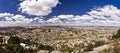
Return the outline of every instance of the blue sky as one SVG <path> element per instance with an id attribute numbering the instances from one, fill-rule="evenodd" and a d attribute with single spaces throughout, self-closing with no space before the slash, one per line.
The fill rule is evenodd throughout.
<path id="1" fill-rule="evenodd" d="M 75 25 L 73 24 L 80 25 L 94 25 L 90 23 L 96 22 L 95 23 L 95 27 L 97 25 L 103 25 L 101 26 L 107 25 L 102 23 L 104 22 L 108 24 L 107 26 L 118 26 L 120 24 L 119 22 L 120 16 L 118 14 L 120 13 L 118 13 L 120 8 L 120 0 L 45 0 L 47 1 L 41 0 L 31 0 L 33 1 L 29 0 L 1 0 L 0 3 L 0 25 L 3 26 L 10 26 L 12 23 L 12 26 L 23 25 L 30 25 L 35 24 L 37 23 L 38 25 L 47 24 L 45 23 L 52 25 L 56 25 L 54 24 L 61 25 Z M 9 25 L 5 25 L 1 23 L 5 23 Z M 96 14 L 95 15 L 93 11 L 95 11 Z M 110 12 L 105 12 L 108 10 Z M 116 10 L 116 11 L 112 11 L 112 10 Z M 98 13 L 102 13 L 102 15 L 100 14 Z M 115 18 L 112 17 L 116 16 L 115 17 Z M 100 16 L 102 18 L 99 18 Z M 106 9 L 104 10 L 101 9 Z M 117 10 L 118 12 L 116 12 Z M 112 14 L 109 14 L 110 13 Z M 99 17 L 98 16 L 99 14 Z M 28 21 L 29 20 L 31 21 Z"/>
<path id="2" fill-rule="evenodd" d="M 62 3 L 60 4 L 58 4 L 58 6 L 54 8 L 53 7 L 53 12 L 47 16 L 48 18 L 54 16 L 64 14 L 69 14 L 78 15 L 82 15 L 86 13 L 87 12 L 88 12 L 95 7 L 102 7 L 106 5 L 113 5 L 119 8 L 120 8 L 120 0 L 70 0 L 72 1 L 66 0 L 62 0 L 58 1 Z M 0 3 L 0 13 L 8 12 L 9 13 L 18 14 L 22 12 L 18 12 L 18 7 L 20 6 L 18 6 L 20 2 L 20 0 L 1 0 Z"/>

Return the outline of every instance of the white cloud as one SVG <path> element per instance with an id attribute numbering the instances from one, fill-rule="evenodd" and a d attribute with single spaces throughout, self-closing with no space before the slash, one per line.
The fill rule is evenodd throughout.
<path id="1" fill-rule="evenodd" d="M 9 17 L 13 16 L 13 14 L 7 13 L 0 13 L 0 18 L 5 17 Z"/>
<path id="2" fill-rule="evenodd" d="M 77 15 L 79 16 L 74 16 L 73 20 L 78 21 L 89 20 L 94 19 L 92 17 L 88 15 L 83 15 L 81 16 Z"/>
<path id="3" fill-rule="evenodd" d="M 59 0 L 23 0 L 20 4 L 19 10 L 23 12 L 24 13 L 31 15 L 41 16 L 45 16 L 51 13 L 52 12 L 52 8 L 56 7 L 59 2 Z"/>
<path id="4" fill-rule="evenodd" d="M 75 17 L 72 15 L 58 15 L 60 16 L 56 16 L 62 19 L 69 19 Z"/>
<path id="5" fill-rule="evenodd" d="M 102 8 L 100 8 L 90 11 L 92 12 L 88 12 L 89 15 L 96 18 L 105 19 L 109 19 L 106 17 L 110 17 L 110 19 L 118 19 L 116 20 L 120 19 L 119 17 L 120 15 L 120 9 L 116 9 L 118 8 L 112 5 L 107 5 Z"/>
<path id="6" fill-rule="evenodd" d="M 41 25 L 40 24 L 47 25 L 72 25 L 76 26 L 77 25 L 81 26 L 83 25 L 88 26 L 92 25 L 97 26 L 120 26 L 120 9 L 119 9 L 116 7 L 112 5 L 107 5 L 101 8 L 92 9 L 89 13 L 88 11 L 87 14 L 81 15 L 62 15 L 54 16 L 51 18 L 47 20 L 43 20 L 45 19 L 40 17 L 31 18 L 33 19 L 27 18 L 25 16 L 17 14 L 17 15 L 12 14 L 8 13 L 0 13 L 0 26 L 22 26 L 29 25 L 29 24 L 31 25 L 35 25 L 36 24 L 34 24 L 30 24 L 33 22 L 40 23 L 38 24 L 37 23 L 36 25 Z M 44 15 L 43 15 L 39 13 L 38 12 L 38 16 L 45 16 L 45 14 L 43 13 Z M 27 3 L 27 1 L 32 2 L 29 0 L 24 0 L 22 3 L 26 1 Z M 36 0 L 36 1 L 32 0 L 35 2 L 39 2 Z M 48 12 L 46 15 L 49 14 Z M 54 5 L 55 6 L 58 4 Z M 40 11 L 42 12 L 41 9 Z M 28 11 L 27 13 L 29 14 Z M 35 8 L 34 10 L 36 10 Z M 32 13 L 31 15 L 33 15 Z"/>
<path id="7" fill-rule="evenodd" d="M 35 22 L 42 24 L 40 23 L 44 24 L 45 22 L 45 20 L 44 19 L 39 17 L 36 17 L 32 20 L 37 21 Z"/>
<path id="8" fill-rule="evenodd" d="M 81 26 L 82 25 L 93 25 L 98 26 L 96 25 L 101 26 L 120 26 L 120 9 L 119 9 L 116 7 L 112 5 L 107 5 L 101 8 L 92 9 L 91 11 L 86 14 L 79 16 L 81 15 L 75 15 L 77 16 L 73 15 L 61 15 L 55 16 L 47 21 L 51 22 L 55 24 L 56 23 L 60 24 L 63 23 L 67 25 L 70 24 L 76 25 L 76 24 Z"/>
<path id="9" fill-rule="evenodd" d="M 0 13 L 0 18 L 4 19 L 5 20 L 0 20 L 0 27 L 3 26 L 22 26 L 28 24 L 30 24 L 33 20 L 34 19 L 25 18 L 27 17 L 17 14 L 19 15 L 16 15 L 8 13 Z"/>
<path id="10" fill-rule="evenodd" d="M 59 18 L 52 18 L 48 20 L 45 22 L 56 23 L 60 23 L 61 22 Z"/>

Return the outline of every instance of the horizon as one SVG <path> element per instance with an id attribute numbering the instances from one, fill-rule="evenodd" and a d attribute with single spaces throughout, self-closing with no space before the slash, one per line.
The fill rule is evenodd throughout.
<path id="1" fill-rule="evenodd" d="M 105 27 L 116 28 L 120 28 L 120 26 L 99 26 L 87 25 L 89 26 L 85 25 L 84 26 L 74 25 L 38 25 L 34 24 L 36 25 L 24 25 L 20 26 L 22 25 L 18 26 L 0 26 L 0 28 L 7 28 L 11 27 L 9 28 L 14 27 L 12 28 L 16 27 L 14 28 L 19 27 Z"/>

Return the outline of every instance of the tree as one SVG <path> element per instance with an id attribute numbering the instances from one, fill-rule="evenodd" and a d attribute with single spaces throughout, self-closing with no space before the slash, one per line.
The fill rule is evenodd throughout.
<path id="1" fill-rule="evenodd" d="M 21 42 L 25 44 L 30 44 L 30 40 L 28 39 L 25 40 L 21 38 L 20 41 Z"/>
<path id="2" fill-rule="evenodd" d="M 18 44 L 9 44 L 5 45 L 5 47 L 9 53 L 25 53 L 25 51 L 23 47 Z"/>
<path id="3" fill-rule="evenodd" d="M 120 29 L 118 29 L 117 34 L 112 36 L 113 39 L 118 38 L 120 37 Z"/>
<path id="4" fill-rule="evenodd" d="M 19 37 L 15 36 L 14 37 L 10 37 L 10 40 L 9 38 L 8 43 L 15 44 L 19 44 L 20 42 L 20 41 Z"/>
<path id="5" fill-rule="evenodd" d="M 86 49 L 85 47 L 84 51 L 92 51 L 95 46 L 91 43 L 89 43 L 87 47 L 86 45 Z"/>

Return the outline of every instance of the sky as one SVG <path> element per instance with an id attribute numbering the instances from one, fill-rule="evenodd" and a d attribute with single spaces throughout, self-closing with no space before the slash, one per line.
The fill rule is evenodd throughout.
<path id="1" fill-rule="evenodd" d="M 9 26 L 30 26 L 34 25 L 38 26 L 43 25 L 64 25 L 81 26 L 120 26 L 120 0 L 1 0 L 0 3 L 0 27 Z"/>

